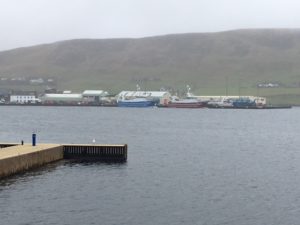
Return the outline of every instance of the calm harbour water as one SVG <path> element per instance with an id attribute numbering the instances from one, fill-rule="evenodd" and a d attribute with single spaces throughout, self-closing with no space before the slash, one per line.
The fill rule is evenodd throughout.
<path id="1" fill-rule="evenodd" d="M 32 131 L 37 132 L 37 143 L 91 143 L 95 137 L 97 143 L 128 143 L 128 162 L 123 164 L 86 163 L 84 164 L 61 161 L 0 181 L 0 225 L 30 225 L 34 224 L 77 225 L 101 224 L 108 225 L 163 225 L 167 224 L 210 225 L 265 225 L 294 225 L 300 222 L 300 108 L 273 110 L 233 110 L 211 109 L 165 109 L 157 108 L 141 109 L 86 107 L 11 107 L 1 106 L 0 111 L 1 125 L 0 142 L 30 142 Z"/>

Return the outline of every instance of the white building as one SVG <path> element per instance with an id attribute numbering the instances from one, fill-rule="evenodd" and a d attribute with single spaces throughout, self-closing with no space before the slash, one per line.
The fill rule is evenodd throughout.
<path id="1" fill-rule="evenodd" d="M 35 103 L 39 101 L 39 99 L 37 99 L 34 93 L 17 93 L 15 94 L 11 94 L 10 97 L 10 102 L 13 103 L 20 104 Z"/>
<path id="2" fill-rule="evenodd" d="M 82 94 L 56 94 L 48 93 L 50 94 L 46 94 L 43 96 L 41 98 L 42 103 L 47 104 L 74 104 L 81 103 L 83 99 L 83 98 Z"/>
<path id="3" fill-rule="evenodd" d="M 82 95 L 84 99 L 84 101 L 91 102 L 100 102 L 101 98 L 107 96 L 108 94 L 108 93 L 102 90 L 85 90 L 82 94 Z"/>

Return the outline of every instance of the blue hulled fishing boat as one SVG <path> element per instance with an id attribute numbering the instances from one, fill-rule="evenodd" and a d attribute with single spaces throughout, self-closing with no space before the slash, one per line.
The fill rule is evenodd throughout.
<path id="1" fill-rule="evenodd" d="M 144 98 L 135 98 L 133 99 L 119 99 L 117 103 L 117 106 L 120 107 L 153 107 L 155 104 L 156 103 L 152 100 L 151 100 Z"/>

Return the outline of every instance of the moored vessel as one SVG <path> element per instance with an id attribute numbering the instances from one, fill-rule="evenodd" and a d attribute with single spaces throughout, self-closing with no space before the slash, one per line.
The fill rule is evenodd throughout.
<path id="1" fill-rule="evenodd" d="M 181 99 L 177 100 L 173 100 L 168 102 L 167 104 L 163 105 L 163 107 L 172 108 L 203 108 L 205 105 L 205 103 L 197 100 L 195 99 Z"/>
<path id="2" fill-rule="evenodd" d="M 153 107 L 155 104 L 156 103 L 152 100 L 144 98 L 136 98 L 132 99 L 119 99 L 117 102 L 117 106 L 120 107 Z"/>
<path id="3" fill-rule="evenodd" d="M 221 98 L 218 100 L 210 101 L 207 103 L 207 107 L 210 108 L 233 108 L 233 105 L 232 100 L 223 98 Z"/>

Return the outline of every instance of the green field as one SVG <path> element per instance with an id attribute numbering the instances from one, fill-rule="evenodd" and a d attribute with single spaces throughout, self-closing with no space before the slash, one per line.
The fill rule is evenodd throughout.
<path id="1" fill-rule="evenodd" d="M 270 104 L 287 104 L 300 105 L 300 29 L 259 29 L 257 30 L 241 30 L 213 33 L 181 34 L 135 39 L 72 40 L 0 52 L 0 78 L 50 78 L 56 81 L 56 88 L 60 90 L 70 90 L 78 92 L 88 89 L 102 89 L 114 94 L 118 93 L 123 90 L 135 90 L 138 83 L 142 90 L 159 90 L 163 88 L 170 91 L 174 94 L 183 95 L 186 91 L 186 85 L 190 85 L 194 94 L 199 95 L 256 95 L 267 97 Z M 0 83 L 0 89 L 20 89 L 42 91 L 47 87 L 43 85 L 15 86 Z M 257 88 L 258 83 L 280 83 L 280 88 Z"/>

